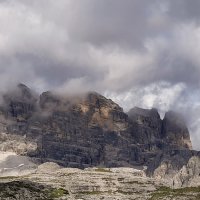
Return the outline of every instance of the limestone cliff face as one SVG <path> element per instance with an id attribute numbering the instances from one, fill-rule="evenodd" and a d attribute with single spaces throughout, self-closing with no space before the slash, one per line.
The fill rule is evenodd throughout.
<path id="1" fill-rule="evenodd" d="M 124 113 L 122 108 L 111 100 L 104 97 L 97 93 L 93 92 L 78 96 L 67 96 L 55 94 L 51 92 L 45 92 L 38 97 L 29 88 L 24 85 L 20 84 L 15 91 L 4 96 L 4 103 L 0 108 L 0 138 L 3 145 L 0 145 L 1 150 L 9 149 L 22 155 L 28 155 L 38 159 L 43 162 L 48 161 L 53 161 L 65 166 L 83 168 L 91 166 L 108 166 L 106 167 L 121 166 L 147 165 L 153 161 L 158 153 L 170 149 L 188 149 L 192 146 L 189 137 L 189 133 L 184 123 L 176 115 L 171 121 L 171 117 L 168 113 L 162 121 L 156 109 L 146 110 L 138 108 L 132 109 L 128 114 Z"/>
<path id="2" fill-rule="evenodd" d="M 161 138 L 161 135 L 162 121 L 158 112 L 156 109 L 149 109 L 151 110 L 145 109 L 140 109 L 142 108 L 135 107 L 128 112 L 128 115 L 130 119 L 133 124 L 133 128 L 135 133 L 135 137 L 137 138 L 137 142 L 141 144 L 145 144 L 156 143 L 157 140 Z"/>
<path id="3" fill-rule="evenodd" d="M 182 116 L 179 115 L 179 114 L 172 111 L 166 113 L 163 122 L 163 129 L 162 133 L 163 137 L 167 143 L 169 143 L 175 146 L 177 146 L 177 148 L 183 147 L 184 148 L 192 149 L 192 146 L 188 129 L 184 120 Z"/>
<path id="4" fill-rule="evenodd" d="M 43 159 L 53 159 L 61 164 L 73 167 L 85 167 L 93 165 L 106 165 L 110 166 L 119 164 L 128 158 L 122 156 L 126 150 L 122 150 L 126 142 L 120 136 L 119 138 L 120 133 L 126 130 L 128 126 L 128 117 L 117 104 L 96 93 L 89 93 L 82 96 L 70 97 L 60 97 L 49 93 L 43 93 L 40 98 L 40 112 L 45 116 L 40 124 L 42 140 L 39 140 L 39 150 L 38 154 L 42 156 Z M 120 158 L 120 161 L 116 160 Z"/>
<path id="5" fill-rule="evenodd" d="M 200 153 L 195 151 L 188 150 L 184 149 L 186 150 L 174 150 L 163 152 L 158 154 L 155 158 L 150 164 L 147 170 L 147 175 L 155 178 L 158 180 L 164 180 L 166 184 L 172 187 L 176 188 L 180 187 L 195 186 L 199 185 L 200 175 L 199 177 L 200 169 Z"/>
<path id="6" fill-rule="evenodd" d="M 132 121 L 134 124 L 134 128 L 136 128 L 136 133 L 137 133 L 136 137 L 138 138 L 138 143 L 157 144 L 162 150 L 177 149 L 188 149 L 192 150 L 192 146 L 188 129 L 186 125 L 186 123 L 181 115 L 175 112 L 171 111 L 167 112 L 163 120 L 161 120 L 160 116 L 157 110 L 155 109 L 145 109 L 137 108 L 138 107 L 131 109 L 128 113 L 129 117 Z"/>
<path id="7" fill-rule="evenodd" d="M 31 90 L 26 86 L 22 84 L 19 84 L 15 90 L 10 92 L 11 93 L 6 94 L 3 96 L 4 102 L 3 108 L 1 105 L 1 109 L 7 117 L 15 118 L 15 120 L 22 121 L 27 119 L 31 117 L 36 108 L 36 102 L 37 100 L 35 96 L 33 95 Z"/>

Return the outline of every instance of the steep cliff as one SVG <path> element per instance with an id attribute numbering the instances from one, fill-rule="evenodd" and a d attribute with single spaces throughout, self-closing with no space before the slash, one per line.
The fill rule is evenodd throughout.
<path id="1" fill-rule="evenodd" d="M 172 187 L 176 188 L 180 187 L 195 186 L 199 185 L 200 175 L 199 177 L 200 171 L 200 153 L 196 151 L 186 150 L 187 149 L 183 150 L 172 150 L 164 152 L 158 154 L 155 158 L 150 164 L 147 170 L 147 175 L 155 178 L 158 180 L 164 180 L 166 184 Z"/>
<path id="2" fill-rule="evenodd" d="M 4 102 L 0 107 L 0 138 L 1 142 L 0 146 L 0 150 L 7 151 L 5 150 L 13 151 L 21 155 L 27 155 L 36 158 L 42 162 L 49 161 L 53 161 L 65 166 L 83 168 L 91 166 L 108 166 L 106 167 L 121 166 L 149 165 L 156 157 L 160 153 L 164 151 L 175 150 L 189 150 L 191 147 L 191 143 L 188 130 L 183 120 L 177 115 L 171 112 L 167 113 L 163 121 L 156 109 L 147 110 L 138 108 L 133 108 L 126 115 L 121 107 L 112 101 L 95 92 L 74 96 L 62 95 L 50 92 L 45 92 L 38 97 L 29 88 L 22 84 L 19 84 L 17 89 L 4 95 Z"/>
<path id="3" fill-rule="evenodd" d="M 162 133 L 163 137 L 167 143 L 169 143 L 172 145 L 174 145 L 174 148 L 178 148 L 182 147 L 185 148 L 192 149 L 192 144 L 191 144 L 189 132 L 184 119 L 181 115 L 172 111 L 170 111 L 166 113 L 164 118 L 163 121 L 163 129 Z"/>

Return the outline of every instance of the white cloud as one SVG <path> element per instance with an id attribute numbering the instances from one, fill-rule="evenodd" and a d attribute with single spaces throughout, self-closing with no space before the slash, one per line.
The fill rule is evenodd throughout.
<path id="1" fill-rule="evenodd" d="M 149 109 L 153 107 L 158 108 L 160 112 L 162 115 L 174 106 L 177 102 L 181 96 L 183 91 L 187 89 L 186 88 L 185 84 L 181 83 L 176 84 L 172 85 L 166 82 L 158 82 L 149 85 L 143 88 L 139 87 L 134 87 L 128 91 L 124 92 L 120 94 L 116 93 L 112 93 L 108 91 L 104 93 L 106 96 L 110 96 L 123 107 L 127 111 L 131 108 L 135 106 L 136 106 Z"/>

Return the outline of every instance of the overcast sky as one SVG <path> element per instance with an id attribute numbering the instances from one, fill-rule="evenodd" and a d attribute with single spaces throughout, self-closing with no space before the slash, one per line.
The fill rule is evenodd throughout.
<path id="1" fill-rule="evenodd" d="M 200 29 L 200 0 L 195 0 L 0 0 L 0 91 L 5 91 L 9 86 L 21 81 L 38 92 L 49 90 L 59 90 L 68 93 L 94 90 L 103 94 L 119 103 L 126 111 L 135 105 L 145 108 L 157 107 L 162 116 L 165 111 L 172 109 L 182 112 L 185 116 L 192 136 L 193 145 L 195 149 L 200 149 Z"/>

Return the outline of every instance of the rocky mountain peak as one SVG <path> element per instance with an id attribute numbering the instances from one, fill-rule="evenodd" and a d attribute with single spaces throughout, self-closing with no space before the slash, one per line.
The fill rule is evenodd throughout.
<path id="1" fill-rule="evenodd" d="M 20 93 L 20 95 L 23 97 L 21 98 L 25 98 L 29 99 L 33 98 L 33 95 L 31 89 L 29 88 L 25 85 L 21 83 L 20 82 L 17 86 L 18 89 Z"/>
<path id="2" fill-rule="evenodd" d="M 187 127 L 186 123 L 183 116 L 178 113 L 173 111 L 170 111 L 166 113 L 164 118 L 163 121 L 163 133 L 162 133 L 165 140 L 172 144 L 177 146 L 178 148 L 183 147 L 187 148 L 192 149 L 192 145 L 191 143 L 189 131 Z"/>
<path id="3" fill-rule="evenodd" d="M 184 118 L 184 116 L 183 116 L 179 113 L 171 110 L 167 112 L 166 111 L 164 118 L 164 120 L 167 120 L 174 123 L 175 124 L 177 125 L 175 126 L 181 127 L 187 129 L 186 122 Z"/>
<path id="4" fill-rule="evenodd" d="M 88 101 L 88 103 L 92 104 L 98 107 L 107 107 L 105 106 L 112 108 L 110 109 L 114 109 L 122 111 L 124 110 L 117 104 L 110 99 L 108 99 L 100 94 L 96 92 L 89 92 L 88 94 L 87 92 L 86 98 Z"/>
<path id="5" fill-rule="evenodd" d="M 42 109 L 53 109 L 53 108 L 58 106 L 60 103 L 60 99 L 50 91 L 45 91 L 47 92 L 43 92 L 40 96 L 39 104 Z"/>
<path id="6" fill-rule="evenodd" d="M 3 108 L 3 112 L 0 113 L 0 118 L 12 119 L 12 124 L 6 123 L 0 123 L 0 130 L 5 130 L 7 139 L 14 138 L 15 142 L 9 144 L 9 149 L 14 149 L 15 152 L 19 152 L 18 148 L 13 144 L 23 143 L 18 146 L 27 148 L 20 151 L 43 161 L 54 161 L 65 166 L 85 168 L 85 167 L 101 165 L 106 166 L 127 166 L 147 164 L 154 159 L 158 152 L 168 149 L 189 149 L 191 143 L 189 137 L 189 133 L 186 126 L 183 121 L 173 114 L 167 112 L 164 120 L 160 120 L 160 115 L 156 109 L 149 109 L 134 108 L 129 111 L 127 115 L 120 106 L 111 100 L 95 92 L 71 96 L 66 94 L 60 94 L 48 91 L 41 94 L 38 100 L 30 89 L 21 83 L 14 92 L 7 94 L 6 104 Z M 2 148 L 7 149 L 4 142 Z M 2 139 L 6 136 L 2 134 Z"/>
<path id="7" fill-rule="evenodd" d="M 18 118 L 16 119 L 22 121 L 32 116 L 32 115 L 36 108 L 37 96 L 32 90 L 25 85 L 20 83 L 20 84 L 16 85 L 18 86 L 12 90 L 8 91 L 7 93 L 3 95 L 3 101 L 4 101 L 1 107 L 1 109 L 4 113 L 6 117 L 14 117 Z"/>
<path id="8" fill-rule="evenodd" d="M 128 113 L 129 116 L 131 117 L 135 117 L 139 116 L 144 117 L 155 118 L 160 119 L 160 116 L 157 109 L 156 108 L 148 109 L 144 109 L 137 107 L 135 107 L 131 109 Z"/>
<path id="9" fill-rule="evenodd" d="M 14 157 L 12 156 L 0 163 L 3 168 L 0 172 L 12 176 L 18 174 L 23 174 L 27 172 L 27 168 L 33 170 L 34 181 L 40 177 L 44 177 L 45 182 L 47 175 L 50 182 L 58 184 L 61 178 L 62 185 L 66 182 L 71 184 L 71 180 L 75 180 L 73 176 L 79 177 L 76 182 L 71 188 L 75 187 L 86 190 L 85 195 L 91 188 L 91 194 L 97 191 L 101 194 L 102 187 L 109 187 L 113 190 L 112 194 L 116 196 L 116 191 L 122 194 L 125 199 L 128 197 L 123 194 L 130 194 L 130 188 L 133 187 L 130 197 L 136 193 L 135 184 L 141 179 L 139 194 L 144 192 L 144 180 L 149 181 L 146 185 L 149 194 L 150 180 L 153 178 L 166 181 L 168 185 L 175 187 L 192 185 L 199 182 L 199 171 L 200 153 L 191 150 L 191 143 L 189 133 L 185 121 L 182 116 L 172 111 L 166 113 L 163 121 L 156 109 L 144 109 L 136 107 L 132 109 L 126 114 L 120 106 L 111 100 L 95 92 L 91 92 L 74 96 L 47 91 L 41 94 L 39 98 L 25 85 L 19 84 L 14 91 L 7 93 L 4 98 L 5 103 L 0 106 L 0 151 L 14 152 Z M 29 159 L 38 163 L 55 162 L 43 164 L 35 170 L 35 165 L 29 162 Z M 88 187 L 88 176 L 91 180 L 92 175 L 94 179 L 91 182 L 92 188 Z M 139 175 L 139 178 L 130 180 L 134 173 Z M 55 174 L 59 180 L 54 177 L 51 179 L 48 173 Z M 93 187 L 95 180 L 100 180 L 100 184 Z M 106 196 L 112 191 L 106 188 Z M 57 164 L 67 167 L 67 169 L 61 168 Z M 122 188 L 126 185 L 126 190 L 122 193 Z M 145 173 L 152 178 L 146 179 Z M 107 176 L 102 176 L 102 172 L 108 174 Z M 89 174 L 84 177 L 80 177 L 85 173 Z M 28 156 L 28 160 L 23 158 L 22 156 Z M 68 178 L 63 183 L 65 175 Z M 79 180 L 86 180 L 87 184 Z M 93 173 L 91 167 L 95 167 Z M 82 172 L 79 168 L 85 168 Z M 79 169 L 69 169 L 70 167 Z M 66 175 L 66 170 L 70 173 Z M 55 171 L 59 173 L 58 177 Z M 154 183 L 152 187 L 156 187 Z M 133 170 L 134 167 L 138 169 Z M 116 180 L 111 184 L 114 179 Z M 93 199 L 94 195 L 90 198 Z"/>
<path id="10" fill-rule="evenodd" d="M 5 103 L 9 103 L 11 101 L 28 102 L 28 101 L 31 102 L 32 100 L 32 102 L 36 101 L 37 97 L 35 93 L 29 88 L 25 85 L 21 83 L 19 84 L 14 88 L 3 95 L 3 96 Z"/>

